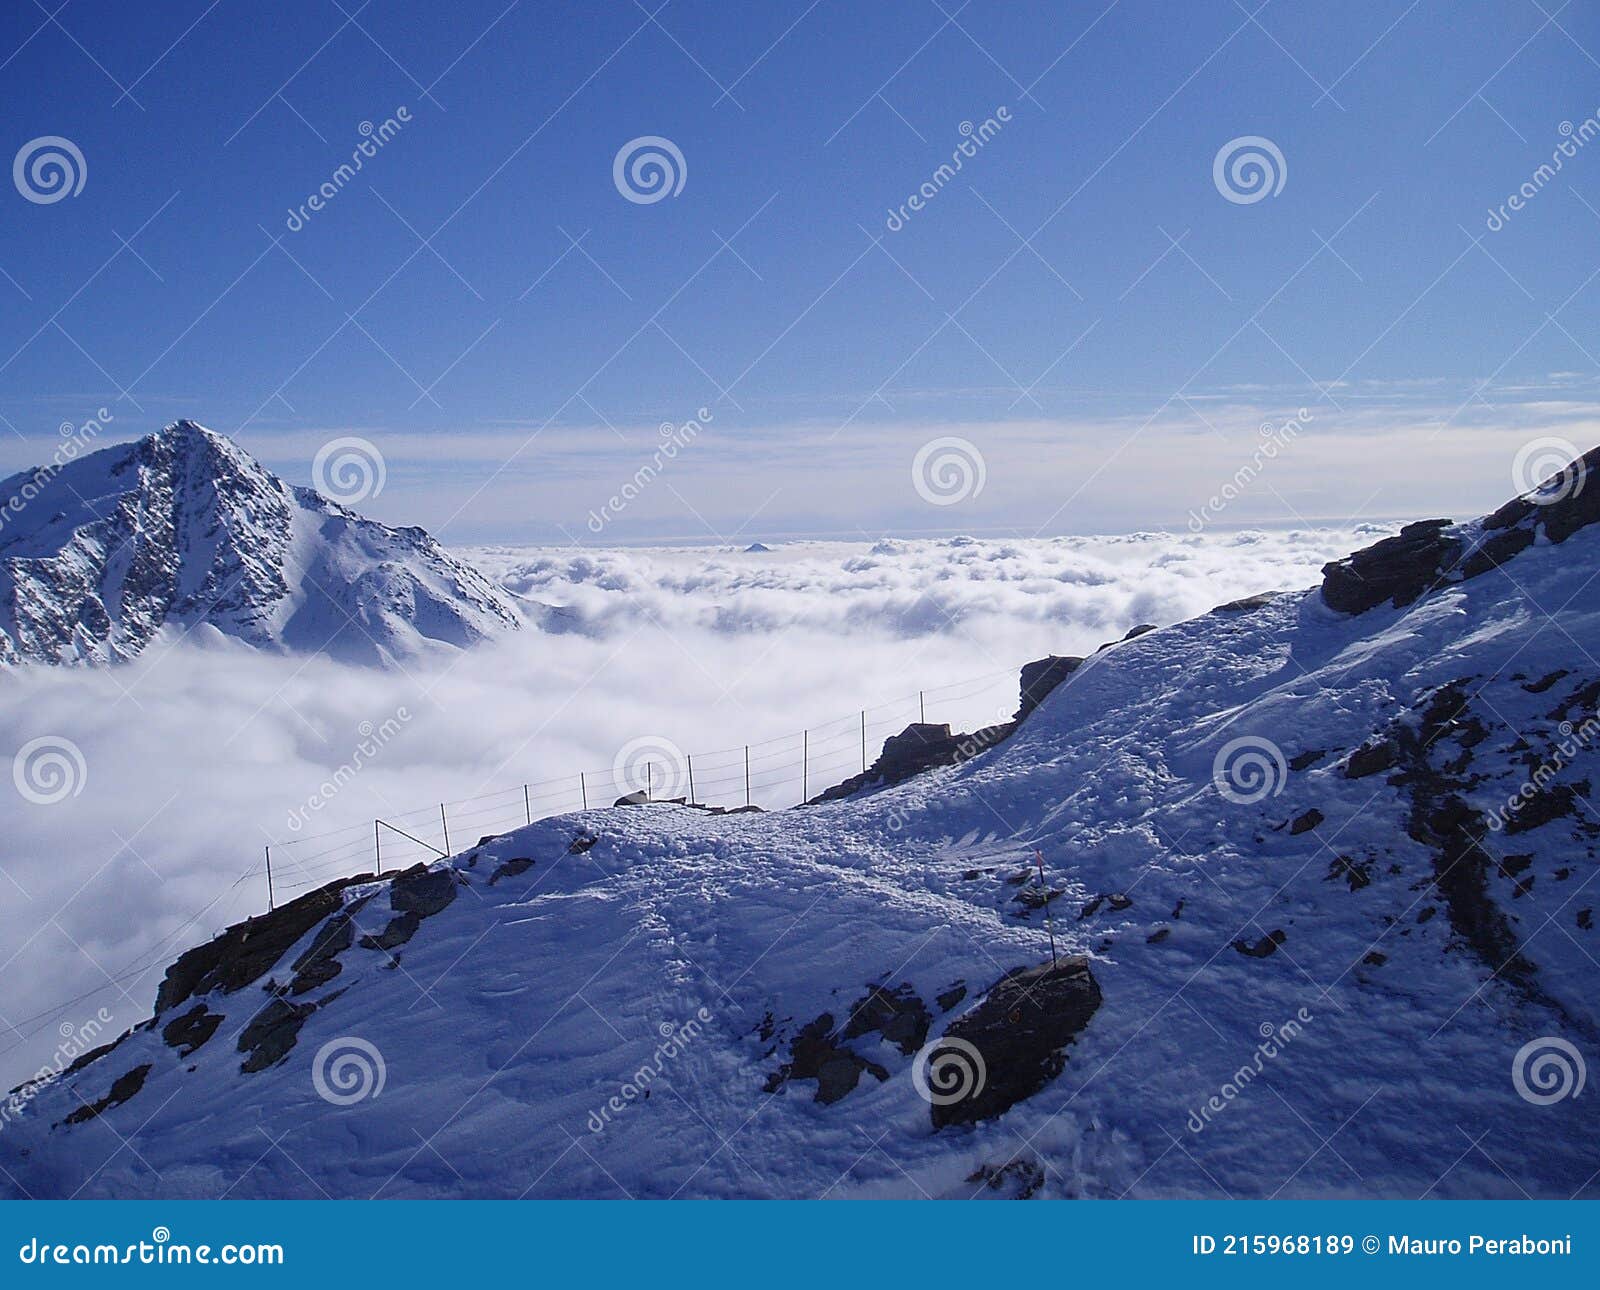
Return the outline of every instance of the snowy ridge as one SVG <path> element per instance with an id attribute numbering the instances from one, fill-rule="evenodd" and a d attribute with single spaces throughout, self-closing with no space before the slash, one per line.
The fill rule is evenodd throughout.
<path id="1" fill-rule="evenodd" d="M 1521 1053 L 1535 1040 L 1598 1054 L 1600 820 L 1588 801 L 1600 760 L 1600 667 L 1585 645 L 1599 636 L 1600 525 L 1547 528 L 1551 513 L 1520 512 L 1528 535 L 1467 571 L 1404 542 L 1354 566 L 1422 590 L 1353 614 L 1332 609 L 1320 589 L 1244 602 L 1118 643 L 1080 666 L 997 748 L 869 795 L 777 813 L 729 816 L 664 804 L 587 812 L 533 824 L 406 875 L 339 884 L 189 952 L 170 969 L 153 1020 L 34 1094 L 0 1139 L 5 1185 L 35 1196 L 1311 1195 L 1550 1196 L 1596 1195 L 1600 1108 L 1593 1096 L 1551 1096 Z M 1063 956 L 1080 956 L 1094 983 L 1061 1002 L 1077 1011 L 1044 1055 L 985 1038 L 988 1083 L 1022 1082 L 1026 1092 L 970 1126 L 930 1102 L 926 1044 L 978 1033 L 1014 969 L 1050 963 L 1045 900 Z"/>
<path id="2" fill-rule="evenodd" d="M 421 528 L 393 529 L 357 515 L 311 490 L 287 485 L 229 439 L 183 420 L 137 442 L 109 447 L 75 460 L 48 477 L 28 470 L 0 483 L 0 509 L 10 521 L 0 533 L 0 663 L 106 664 L 136 655 L 162 631 L 207 627 L 265 650 L 324 652 L 348 661 L 376 663 L 412 656 L 436 643 L 463 647 L 523 622 L 512 598 L 445 551 Z"/>

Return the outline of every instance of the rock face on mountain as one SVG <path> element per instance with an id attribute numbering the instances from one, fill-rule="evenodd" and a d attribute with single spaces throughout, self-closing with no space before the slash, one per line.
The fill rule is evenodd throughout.
<path id="1" fill-rule="evenodd" d="M 108 447 L 54 470 L 26 471 L 0 483 L 0 663 L 105 664 L 138 655 L 164 627 L 184 632 L 203 625 L 262 649 L 325 653 L 347 661 L 378 663 L 414 655 L 437 642 L 461 648 L 521 624 L 522 616 L 512 599 L 417 528 L 395 529 L 361 517 L 313 491 L 285 484 L 231 440 L 183 420 L 139 441 Z"/>
<path id="2" fill-rule="evenodd" d="M 1600 813 L 1600 667 L 1582 644 L 1600 637 L 1600 528 L 1545 497 L 1446 532 L 1437 526 L 1354 565 L 1384 596 L 1364 613 L 1340 609 L 1315 587 L 1204 615 L 1029 674 L 1061 678 L 1001 743 L 889 786 L 797 810 L 733 815 L 665 803 L 547 818 L 400 875 L 358 875 L 235 927 L 179 957 L 159 987 L 156 1015 L 118 1040 L 22 1088 L 0 1140 L 0 1196 L 857 1196 L 1600 1196 L 1600 1101 L 1583 1087 L 1600 1039 Z M 1468 578 L 1398 576 L 1443 533 L 1471 560 L 1496 535 L 1521 530 L 1534 538 Z"/>

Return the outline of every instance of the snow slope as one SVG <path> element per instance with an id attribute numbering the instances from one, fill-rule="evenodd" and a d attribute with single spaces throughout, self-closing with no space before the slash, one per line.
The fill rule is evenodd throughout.
<path id="1" fill-rule="evenodd" d="M 181 421 L 137 442 L 108 447 L 54 469 L 22 472 L 0 484 L 0 663 L 105 664 L 138 654 L 165 628 L 183 632 L 203 626 L 271 650 L 321 652 L 350 661 L 377 662 L 414 655 L 436 641 L 459 647 L 522 624 L 512 598 L 450 555 L 420 528 L 393 529 L 355 514 L 309 489 L 290 486 L 270 473 L 235 443 L 192 422 Z"/>
<path id="2" fill-rule="evenodd" d="M 1552 534 L 1545 513 L 1524 507 L 1491 562 L 1445 561 L 1410 602 L 1340 614 L 1315 589 L 1242 603 L 1111 646 L 1072 673 L 1007 741 L 975 758 L 867 796 L 771 814 L 720 814 L 664 803 L 540 821 L 405 877 L 357 882 L 193 951 L 170 971 L 154 1021 L 30 1097 L 0 1138 L 0 1185 L 36 1196 L 1153 1196 L 1591 1196 L 1600 1192 L 1600 1108 L 1520 1050 L 1534 1040 L 1599 1054 L 1597 901 L 1596 726 L 1600 525 Z M 1061 953 L 1085 956 L 1102 999 L 1041 1088 L 974 1126 L 942 1123 L 896 1021 L 925 1015 L 928 1042 L 980 1012 L 1007 971 L 1051 958 L 1033 868 L 1041 851 Z M 834 1062 L 815 1078 L 781 1076 L 821 1034 Z M 1460 554 L 1510 530 L 1482 522 L 1442 531 Z"/>

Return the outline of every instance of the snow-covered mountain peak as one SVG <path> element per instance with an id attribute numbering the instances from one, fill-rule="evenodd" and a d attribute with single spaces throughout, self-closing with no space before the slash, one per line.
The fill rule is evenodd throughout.
<path id="1" fill-rule="evenodd" d="M 523 622 L 514 601 L 474 570 L 450 556 L 420 528 L 394 529 L 367 519 L 307 488 L 289 486 L 232 439 L 184 419 L 140 440 L 18 474 L 0 485 L 0 662 L 103 664 L 134 656 L 165 628 L 181 632 L 204 624 L 262 649 L 324 652 L 350 661 L 379 662 L 415 655 L 437 642 L 462 647 Z"/>

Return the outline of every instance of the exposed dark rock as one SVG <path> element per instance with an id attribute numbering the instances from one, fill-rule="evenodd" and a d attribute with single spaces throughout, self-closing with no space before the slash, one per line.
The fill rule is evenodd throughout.
<path id="1" fill-rule="evenodd" d="M 1576 917 L 1576 925 L 1583 930 L 1591 930 L 1594 925 L 1592 907 L 1587 907 L 1578 911 Z"/>
<path id="2" fill-rule="evenodd" d="M 1066 1047 L 1083 1030 L 1103 999 L 1086 958 L 1072 957 L 1058 963 L 1016 969 L 1006 974 L 978 1005 L 953 1023 L 927 1055 L 926 1080 L 935 1099 L 930 1108 L 934 1129 L 993 1118 L 1039 1090 L 1058 1075 L 1066 1064 Z M 974 1071 L 971 1050 L 976 1050 L 982 1068 Z M 966 1094 L 946 1104 L 945 1097 L 957 1091 Z"/>
<path id="3" fill-rule="evenodd" d="M 1147 938 L 1147 943 L 1156 944 L 1164 941 L 1171 935 L 1171 929 L 1166 927 L 1162 927 L 1151 933 Z"/>
<path id="4" fill-rule="evenodd" d="M 1014 720 L 1020 722 L 1035 710 L 1045 697 L 1083 664 L 1084 659 L 1079 656 L 1051 656 L 1025 664 L 1021 670 L 1020 685 L 1020 704 Z M 1140 632 L 1135 628 L 1125 640 Z"/>
<path id="5" fill-rule="evenodd" d="M 574 855 L 587 853 L 596 843 L 598 839 L 594 834 L 582 833 L 573 838 L 567 849 L 567 854 Z"/>
<path id="6" fill-rule="evenodd" d="M 1297 772 L 1303 771 L 1314 765 L 1328 754 L 1326 749 L 1316 749 L 1303 752 L 1290 759 L 1288 763 L 1290 770 Z"/>
<path id="7" fill-rule="evenodd" d="M 1371 882 L 1371 862 L 1357 862 L 1346 856 L 1340 855 L 1331 862 L 1327 876 L 1328 882 L 1342 878 L 1347 882 L 1349 890 L 1353 892 L 1367 887 Z"/>
<path id="8" fill-rule="evenodd" d="M 127 1102 L 141 1090 L 152 1068 L 150 1063 L 133 1068 L 115 1081 L 105 1096 L 92 1102 L 80 1106 L 65 1117 L 64 1124 L 82 1123 L 99 1116 L 107 1110 Z"/>
<path id="9" fill-rule="evenodd" d="M 911 986 L 904 983 L 892 993 L 881 986 L 871 986 L 867 995 L 855 1005 L 841 1033 L 845 1040 L 858 1038 L 876 1032 L 895 1045 L 905 1057 L 915 1054 L 925 1043 L 932 1017 L 922 1000 L 916 996 Z"/>
<path id="10" fill-rule="evenodd" d="M 273 911 L 232 926 L 211 941 L 183 953 L 168 969 L 157 995 L 156 1012 L 163 1012 L 190 998 L 216 991 L 234 993 L 264 976 L 300 938 L 316 924 L 343 908 L 342 889 L 357 883 L 371 881 L 374 875 L 363 874 L 341 879 L 277 907 Z"/>
<path id="11" fill-rule="evenodd" d="M 1383 952 L 1373 950 L 1364 955 L 1362 962 L 1367 965 L 1372 966 L 1381 966 L 1387 962 L 1387 957 Z"/>
<path id="12" fill-rule="evenodd" d="M 1351 753 L 1345 765 L 1345 776 L 1354 780 L 1392 769 L 1399 756 L 1399 745 L 1391 739 L 1381 738 L 1369 741 Z"/>
<path id="13" fill-rule="evenodd" d="M 965 998 L 968 992 L 965 984 L 957 981 L 948 989 L 935 996 L 935 1002 L 942 1012 L 948 1012 Z"/>
<path id="14" fill-rule="evenodd" d="M 1312 807 L 1301 815 L 1293 820 L 1289 827 L 1290 836 L 1296 836 L 1313 830 L 1323 822 L 1325 818 L 1319 809 Z"/>
<path id="15" fill-rule="evenodd" d="M 1521 687 L 1527 692 L 1533 694 L 1539 694 L 1547 692 L 1558 681 L 1569 675 L 1569 671 L 1565 669 L 1558 669 L 1536 681 L 1525 684 Z"/>
<path id="16" fill-rule="evenodd" d="M 315 1011 L 316 1004 L 293 1004 L 280 997 L 271 999 L 256 1015 L 239 1035 L 238 1049 L 247 1055 L 241 1066 L 242 1073 L 254 1073 L 281 1062 L 295 1045 L 299 1031 L 308 1017 Z"/>
<path id="17" fill-rule="evenodd" d="M 390 918 L 382 933 L 375 936 L 370 934 L 363 936 L 360 943 L 364 949 L 390 951 L 408 942 L 420 925 L 421 916 L 412 911 Z"/>
<path id="18" fill-rule="evenodd" d="M 424 918 L 440 912 L 456 898 L 457 875 L 448 867 L 432 870 L 420 865 L 403 873 L 392 882 L 390 892 L 391 908 L 398 913 L 413 912 Z"/>
<path id="19" fill-rule="evenodd" d="M 614 807 L 630 807 L 648 805 L 652 799 L 643 789 L 622 796 L 616 799 L 613 804 Z"/>
<path id="20" fill-rule="evenodd" d="M 1446 532 L 1451 526 L 1450 520 L 1437 519 L 1408 524 L 1396 536 L 1384 539 L 1345 558 L 1323 566 L 1322 600 L 1331 608 L 1342 613 L 1362 613 L 1387 601 L 1397 608 L 1409 604 L 1442 582 L 1461 554 L 1462 539 Z"/>
<path id="21" fill-rule="evenodd" d="M 353 902 L 329 919 L 317 933 L 308 947 L 290 967 L 294 975 L 289 986 L 290 994 L 300 995 L 327 983 L 342 971 L 338 956 L 353 945 L 355 929 L 354 918 L 370 897 L 364 897 Z"/>
<path id="22" fill-rule="evenodd" d="M 981 1184 L 990 1190 L 1001 1194 L 997 1198 L 1021 1200 L 1031 1199 L 1045 1181 L 1045 1170 L 1036 1160 L 1012 1160 L 1001 1166 L 985 1165 L 966 1177 L 965 1182 Z"/>
<path id="23" fill-rule="evenodd" d="M 791 1043 L 790 1060 L 769 1077 L 764 1087 L 766 1092 L 775 1093 L 788 1081 L 816 1079 L 817 1083 L 816 1101 L 825 1105 L 837 1102 L 855 1089 L 863 1072 L 870 1073 L 881 1082 L 888 1079 L 888 1070 L 837 1044 L 833 1015 L 824 1013 L 801 1029 Z"/>
<path id="24" fill-rule="evenodd" d="M 1234 940 L 1231 947 L 1242 955 L 1258 959 L 1268 957 L 1275 953 L 1280 945 L 1287 941 L 1286 933 L 1280 929 L 1275 929 L 1256 941 Z"/>
<path id="25" fill-rule="evenodd" d="M 1216 606 L 1210 612 L 1214 614 L 1234 614 L 1251 612 L 1264 607 L 1277 598 L 1278 593 L 1262 593 Z"/>
<path id="26" fill-rule="evenodd" d="M 212 1036 L 223 1020 L 223 1015 L 209 1013 L 203 1002 L 180 1016 L 169 1021 L 162 1029 L 162 1038 L 168 1046 L 176 1048 L 181 1056 L 186 1057 L 192 1054 Z"/>
<path id="27" fill-rule="evenodd" d="M 489 885 L 494 885 L 503 878 L 517 877 L 535 864 L 533 858 L 523 857 L 517 857 L 505 861 L 496 868 L 489 878 Z"/>

